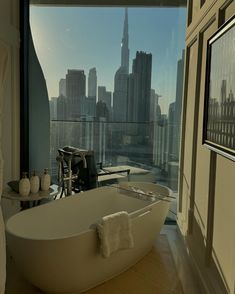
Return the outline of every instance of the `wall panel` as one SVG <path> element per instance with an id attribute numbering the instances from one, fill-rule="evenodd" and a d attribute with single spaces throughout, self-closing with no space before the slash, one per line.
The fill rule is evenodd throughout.
<path id="1" fill-rule="evenodd" d="M 183 173 L 182 199 L 181 198 L 182 204 L 182 209 L 183 213 L 180 220 L 186 221 L 188 217 L 188 213 L 190 193 L 191 171 L 192 146 L 193 128 L 194 109 L 195 101 L 194 95 L 191 94 L 191 92 L 187 92 L 186 95 L 185 100 L 187 100 L 187 106 L 185 118 L 186 121 L 189 122 L 186 126 L 184 136 L 184 157 L 190 159 L 183 162 Z M 193 43 L 187 48 L 189 56 L 189 68 L 196 68 L 197 64 L 197 40 Z M 196 71 L 192 70 L 188 72 L 188 89 L 195 89 L 196 84 L 195 81 Z"/>
<path id="2" fill-rule="evenodd" d="M 214 21 L 202 34 L 203 38 L 202 47 L 198 49 L 201 50 L 202 61 L 201 59 L 202 64 L 200 74 L 199 108 L 198 121 L 198 133 L 197 137 L 196 164 L 195 187 L 195 207 L 194 211 L 195 217 L 198 222 L 201 226 L 203 236 L 206 236 L 207 228 L 208 202 L 209 180 L 209 169 L 210 153 L 208 149 L 204 146 L 202 144 L 203 119 L 204 103 L 205 76 L 206 63 L 207 43 L 208 39 L 216 29 L 216 24 Z"/>
<path id="3" fill-rule="evenodd" d="M 9 24 L 10 20 L 11 22 L 11 17 L 12 5 L 11 1 L 1 1 L 0 18 L 2 20 L 6 20 L 7 18 Z"/>
<path id="4" fill-rule="evenodd" d="M 192 20 L 194 20 L 200 10 L 200 0 L 193 0 L 192 11 Z"/>
<path id="5" fill-rule="evenodd" d="M 211 156 L 211 151 L 202 145 L 202 135 L 204 104 L 204 93 L 206 73 L 206 54 L 207 40 L 217 29 L 226 20 L 235 14 L 235 0 L 207 0 L 201 8 L 199 1 L 193 0 L 188 7 L 188 14 L 192 21 L 188 25 L 186 36 L 186 46 L 189 47 L 195 35 L 199 40 L 199 46 L 193 45 L 190 49 L 192 50 L 190 58 L 194 57 L 194 61 L 190 60 L 188 79 L 185 79 L 185 89 L 187 89 L 187 100 L 183 102 L 186 109 L 185 130 L 185 138 L 182 144 L 184 148 L 182 152 L 182 173 L 184 178 L 180 188 L 182 200 L 181 206 L 182 210 L 179 216 L 179 220 L 182 215 L 187 215 L 190 206 L 190 217 L 185 219 L 184 225 L 179 221 L 180 229 L 184 235 L 186 231 L 186 240 L 192 257 L 205 288 L 205 293 L 221 294 L 228 293 L 235 294 L 235 228 L 233 224 L 235 216 L 235 162 L 229 160 L 218 155 L 216 161 L 216 156 Z M 213 160 L 217 163 L 211 171 L 211 175 L 215 173 L 215 177 L 210 175 L 210 163 L 213 167 Z M 186 180 L 190 189 L 186 198 Z M 193 229 L 184 230 L 186 226 Z M 198 70 L 197 74 L 194 73 Z"/>
<path id="6" fill-rule="evenodd" d="M 228 289 L 232 289 L 234 287 L 235 275 L 235 254 L 234 250 L 235 246 L 235 228 L 230 229 L 230 224 L 234 223 L 235 211 L 235 193 L 234 195 L 235 187 L 235 162 L 218 155 L 217 164 L 216 174 L 215 197 L 214 229 L 213 250 L 213 256 L 220 270 L 221 274 L 224 279 Z M 235 1 L 230 1 L 224 10 L 224 21 L 228 20 L 228 19 L 234 15 L 235 11 Z"/>
<path id="7" fill-rule="evenodd" d="M 19 145 L 19 139 L 20 129 L 19 118 L 20 114 L 19 103 L 20 99 L 19 94 L 19 48 L 20 44 L 19 25 L 19 1 L 15 0 L 5 1 L 1 2 L 0 16 L 3 12 L 5 14 L 0 18 L 0 22 L 4 21 L 4 26 L 0 26 L 0 39 L 9 46 L 9 60 L 8 79 L 6 85 L 6 95 L 3 104 L 3 142 L 4 176 L 3 174 L 4 185 L 10 180 L 19 178 Z"/>
<path id="8" fill-rule="evenodd" d="M 224 11 L 225 19 L 226 20 L 227 20 L 234 15 L 235 9 L 235 3 L 233 0 L 232 2 L 231 0 L 230 5 L 228 5 Z"/>
<path id="9" fill-rule="evenodd" d="M 213 250 L 215 260 L 224 278 L 226 283 L 230 289 L 233 287 L 234 279 L 234 251 L 235 247 L 234 240 L 234 225 L 235 207 L 235 163 L 219 155 L 218 154 L 217 163 L 216 175 L 215 198 L 214 227 Z"/>

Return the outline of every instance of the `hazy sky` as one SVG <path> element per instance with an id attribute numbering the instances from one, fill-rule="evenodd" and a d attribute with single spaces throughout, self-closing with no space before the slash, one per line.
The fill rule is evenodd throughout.
<path id="1" fill-rule="evenodd" d="M 56 7 L 37 7 L 31 6 L 30 13 L 30 19 L 33 38 L 35 46 L 45 77 L 48 89 L 49 97 L 54 97 L 58 96 L 59 80 L 65 77 L 67 69 L 84 69 L 88 80 L 88 73 L 90 68 L 97 67 L 98 85 L 105 86 L 109 91 L 113 91 L 114 77 L 116 71 L 120 65 L 121 61 L 121 41 L 123 32 L 124 12 L 124 8 L 102 8 L 74 7 L 70 8 Z M 152 87 L 157 93 L 162 95 L 161 102 L 162 111 L 167 113 L 169 103 L 175 100 L 177 60 L 180 59 L 185 43 L 186 8 L 128 8 L 129 24 L 130 72 L 132 68 L 132 61 L 135 57 L 136 51 L 144 51 L 152 54 Z"/>

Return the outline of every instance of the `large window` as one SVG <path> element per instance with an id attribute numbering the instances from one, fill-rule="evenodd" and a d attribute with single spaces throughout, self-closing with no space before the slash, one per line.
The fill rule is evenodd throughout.
<path id="1" fill-rule="evenodd" d="M 48 7 L 30 5 L 30 23 L 34 48 L 45 79 L 47 92 L 48 100 L 50 115 L 49 123 L 50 131 L 50 146 L 48 155 L 52 176 L 56 178 L 57 168 L 56 157 L 58 148 L 69 145 L 84 149 L 94 150 L 96 161 L 110 167 L 119 166 L 128 166 L 151 172 L 151 180 L 169 186 L 177 193 L 178 183 L 181 107 L 183 83 L 186 7 L 153 7 L 149 8 L 125 7 L 60 7 L 52 6 Z M 35 87 L 31 87 L 32 96 L 40 94 L 39 79 L 34 82 Z M 37 111 L 37 123 L 44 114 Z M 35 71 L 33 60 L 30 67 Z M 139 179 L 144 180 L 142 172 Z M 39 147 L 35 152 L 42 152 Z"/>

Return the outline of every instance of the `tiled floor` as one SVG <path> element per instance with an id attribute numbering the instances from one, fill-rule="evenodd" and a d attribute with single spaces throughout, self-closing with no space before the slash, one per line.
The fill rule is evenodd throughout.
<path id="1" fill-rule="evenodd" d="M 158 236 L 151 252 L 147 255 L 139 262 L 127 271 L 107 282 L 86 292 L 86 294 L 203 294 L 200 290 L 199 286 L 190 266 L 187 254 L 176 226 L 164 226 L 160 236 Z M 16 269 L 12 260 L 8 257 L 6 293 L 5 294 L 37 294 L 42 293 L 41 291 L 28 284 L 20 275 Z"/>
<path id="2" fill-rule="evenodd" d="M 157 294 L 155 293 L 164 294 L 172 293 L 179 294 L 183 294 L 182 286 L 177 274 L 172 255 L 170 251 L 168 240 L 166 235 L 162 235 L 158 237 L 155 245 L 149 254 L 147 254 L 144 258 L 131 268 L 127 271 L 109 281 L 104 284 L 84 293 L 89 294 L 114 293 L 120 294 L 124 293 L 133 294 L 138 293 L 145 294 Z"/>

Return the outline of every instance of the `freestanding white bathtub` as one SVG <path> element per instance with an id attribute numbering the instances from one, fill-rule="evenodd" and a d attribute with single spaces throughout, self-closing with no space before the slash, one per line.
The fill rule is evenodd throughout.
<path id="1" fill-rule="evenodd" d="M 143 257 L 151 248 L 157 235 L 160 231 L 166 217 L 169 207 L 169 202 L 159 200 L 152 202 L 131 197 L 121 193 L 119 189 L 111 187 L 102 187 L 59 200 L 23 211 L 11 217 L 6 223 L 7 239 L 7 245 L 19 269 L 29 282 L 47 293 L 80 293 L 101 283 L 124 271 Z M 134 248 L 120 251 L 112 254 L 110 258 L 103 258 L 99 250 L 99 242 L 96 230 L 91 226 L 100 220 L 102 216 L 125 210 L 131 215 L 134 241 Z M 129 182 L 128 185 L 138 186 L 145 191 L 159 192 L 165 195 L 172 194 L 168 188 L 150 183 L 133 183 Z"/>

